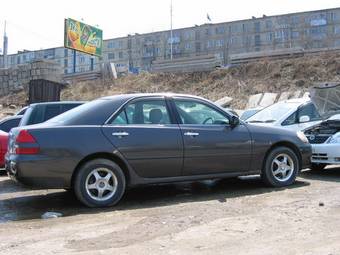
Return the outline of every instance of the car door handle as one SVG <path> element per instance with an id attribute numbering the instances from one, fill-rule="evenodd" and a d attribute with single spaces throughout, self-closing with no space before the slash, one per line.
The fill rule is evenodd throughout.
<path id="1" fill-rule="evenodd" d="M 117 137 L 121 137 L 119 138 L 127 136 L 130 134 L 126 132 L 113 132 L 112 135 Z"/>
<path id="2" fill-rule="evenodd" d="M 199 133 L 195 132 L 185 132 L 184 134 L 185 136 L 189 136 L 194 137 L 199 136 Z"/>

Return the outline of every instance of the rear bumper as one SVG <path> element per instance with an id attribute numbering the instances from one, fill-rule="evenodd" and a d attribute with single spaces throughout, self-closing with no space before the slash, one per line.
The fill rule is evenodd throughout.
<path id="1" fill-rule="evenodd" d="M 313 144 L 312 147 L 312 155 L 311 159 L 312 163 L 332 164 L 340 164 L 340 144 Z"/>
<path id="2" fill-rule="evenodd" d="M 71 185 L 72 171 L 63 170 L 63 165 L 56 161 L 46 159 L 42 157 L 33 156 L 24 156 L 13 155 L 9 156 L 6 156 L 5 163 L 5 169 L 7 173 L 10 178 L 25 185 L 42 188 L 58 189 L 59 188 L 69 188 Z M 53 169 L 52 170 L 51 166 L 57 166 L 59 170 Z"/>
<path id="3" fill-rule="evenodd" d="M 312 148 L 310 144 L 305 144 L 307 145 L 300 146 L 299 148 L 301 156 L 301 169 L 309 168 L 311 166 Z"/>

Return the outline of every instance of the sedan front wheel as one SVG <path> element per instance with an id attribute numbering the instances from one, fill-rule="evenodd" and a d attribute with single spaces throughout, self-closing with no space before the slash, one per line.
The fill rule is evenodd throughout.
<path id="1" fill-rule="evenodd" d="M 265 161 L 261 176 L 264 182 L 270 186 L 275 187 L 281 187 L 289 185 L 295 182 L 297 175 L 299 171 L 299 161 L 297 156 L 295 152 L 289 148 L 285 147 L 277 147 L 270 152 Z"/>

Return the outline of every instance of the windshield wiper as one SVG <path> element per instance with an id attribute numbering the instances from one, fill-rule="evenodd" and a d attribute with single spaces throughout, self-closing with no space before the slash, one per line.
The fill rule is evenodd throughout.
<path id="1" fill-rule="evenodd" d="M 265 120 L 265 121 L 260 120 L 256 120 L 246 121 L 249 123 L 271 123 L 277 121 L 275 120 L 271 120 L 273 119 L 269 120 Z"/>
<path id="2" fill-rule="evenodd" d="M 247 121 L 247 123 L 264 123 L 264 121 L 256 120 L 250 120 L 252 121 Z"/>

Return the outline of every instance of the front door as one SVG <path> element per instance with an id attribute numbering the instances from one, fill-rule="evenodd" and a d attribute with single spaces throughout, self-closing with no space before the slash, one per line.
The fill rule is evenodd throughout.
<path id="1" fill-rule="evenodd" d="M 184 166 L 183 175 L 214 174 L 212 173 L 238 172 L 249 171 L 251 158 L 251 138 L 247 127 L 241 124 L 235 127 L 229 125 L 229 116 L 213 105 L 199 100 L 184 98 L 174 98 L 173 103 L 174 107 L 177 111 L 179 119 L 180 126 L 184 141 Z"/>
<path id="2" fill-rule="evenodd" d="M 135 100 L 127 104 L 107 125 L 103 126 L 103 131 L 105 135 L 127 160 L 131 166 L 139 176 L 147 178 L 162 177 L 169 177 L 180 176 L 183 163 L 183 143 L 181 133 L 178 125 L 171 120 L 166 102 L 163 97 L 149 97 Z"/>

